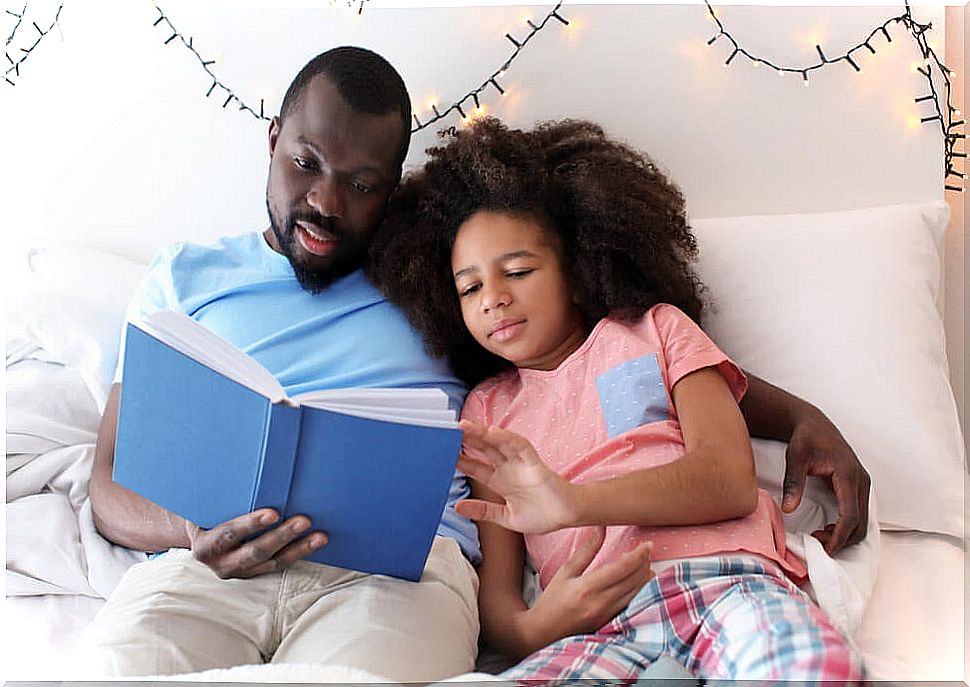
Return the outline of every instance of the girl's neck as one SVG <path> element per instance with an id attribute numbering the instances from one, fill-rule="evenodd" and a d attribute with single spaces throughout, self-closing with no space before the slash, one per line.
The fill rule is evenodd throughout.
<path id="1" fill-rule="evenodd" d="M 583 345 L 591 332 L 581 317 L 577 315 L 575 326 L 569 328 L 567 336 L 542 356 L 536 359 L 518 364 L 516 368 L 546 371 L 551 371 L 556 369 Z"/>

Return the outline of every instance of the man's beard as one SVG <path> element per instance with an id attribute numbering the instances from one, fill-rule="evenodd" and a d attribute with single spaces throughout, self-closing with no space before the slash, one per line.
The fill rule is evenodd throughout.
<path id="1" fill-rule="evenodd" d="M 282 253 L 288 260 L 301 287 L 316 295 L 339 279 L 358 269 L 362 264 L 366 249 L 358 239 L 336 228 L 333 221 L 315 212 L 294 212 L 286 217 L 285 230 L 280 225 L 267 197 L 267 207 L 272 229 Z M 294 247 L 297 241 L 297 221 L 304 221 L 320 227 L 337 240 L 338 244 L 332 253 L 325 258 L 329 263 L 323 268 L 315 268 L 294 256 Z"/>

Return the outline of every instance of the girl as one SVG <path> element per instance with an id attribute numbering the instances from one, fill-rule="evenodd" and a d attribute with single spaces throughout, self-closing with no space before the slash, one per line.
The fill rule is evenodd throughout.
<path id="1" fill-rule="evenodd" d="M 373 276 L 425 334 L 433 351 L 446 353 L 459 375 L 477 384 L 462 412 L 465 450 L 458 466 L 473 479 L 473 495 L 456 508 L 479 523 L 482 548 L 480 604 L 485 639 L 495 648 L 523 661 L 502 675 L 510 679 L 634 678 L 665 654 L 699 677 L 738 679 L 852 680 L 864 677 L 862 662 L 842 635 L 796 586 L 807 577 L 804 563 L 786 549 L 780 510 L 767 493 L 757 489 L 749 437 L 737 404 L 747 388 L 744 374 L 698 328 L 702 287 L 690 267 L 697 250 L 686 220 L 682 196 L 647 157 L 606 137 L 600 128 L 588 122 L 550 123 L 524 133 L 486 118 L 432 151 L 427 167 L 403 181 L 375 247 Z M 521 597 L 524 549 L 537 569 L 543 593 L 530 609 Z"/>

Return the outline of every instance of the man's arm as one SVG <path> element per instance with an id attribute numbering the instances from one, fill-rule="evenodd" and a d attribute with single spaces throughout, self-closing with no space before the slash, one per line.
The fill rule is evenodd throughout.
<path id="1" fill-rule="evenodd" d="M 867 533 L 870 477 L 840 432 L 828 418 L 815 406 L 745 371 L 750 387 L 739 405 L 752 436 L 788 442 L 784 482 L 783 511 L 792 513 L 801 501 L 807 475 L 824 478 L 831 486 L 837 499 L 839 515 L 836 523 L 814 533 L 831 556 L 848 544 L 855 544 L 862 540 Z"/>
<path id="2" fill-rule="evenodd" d="M 102 535 L 114 542 L 130 548 L 150 552 L 190 546 L 184 519 L 156 505 L 113 481 L 112 476 L 121 384 L 114 384 L 109 394 L 99 430 L 90 483 L 90 494 L 95 525 Z"/>
<path id="3" fill-rule="evenodd" d="M 115 384 L 110 391 L 99 431 L 90 483 L 90 495 L 96 527 L 107 539 L 127 547 L 144 551 L 159 551 L 171 548 L 191 548 L 195 557 L 207 565 L 220 577 L 250 577 L 288 566 L 326 543 L 326 535 L 316 531 L 303 538 L 311 524 L 305 516 L 294 516 L 279 526 L 252 539 L 248 538 L 278 521 L 278 514 L 270 509 L 261 509 L 241 516 L 208 530 L 204 530 L 114 482 L 112 476 L 121 384 Z"/>

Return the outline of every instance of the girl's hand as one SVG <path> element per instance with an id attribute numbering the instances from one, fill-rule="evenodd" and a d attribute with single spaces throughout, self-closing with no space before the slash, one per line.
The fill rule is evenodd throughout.
<path id="1" fill-rule="evenodd" d="M 458 461 L 458 469 L 495 492 L 505 500 L 504 504 L 476 499 L 467 499 L 456 503 L 456 511 L 474 520 L 492 522 L 510 530 L 525 533 L 544 533 L 575 525 L 577 488 L 545 465 L 529 441 L 517 433 L 464 420 L 459 424 L 464 433 L 463 447 L 474 453 L 475 458 L 463 452 Z"/>
<path id="2" fill-rule="evenodd" d="M 528 631 L 531 636 L 542 637 L 542 647 L 567 636 L 594 632 L 609 622 L 626 607 L 638 592 L 654 575 L 650 567 L 652 543 L 647 541 L 616 560 L 588 573 L 583 574 L 600 549 L 605 539 L 605 527 L 597 527 L 593 535 L 557 572 L 523 620 L 529 623 Z"/>

